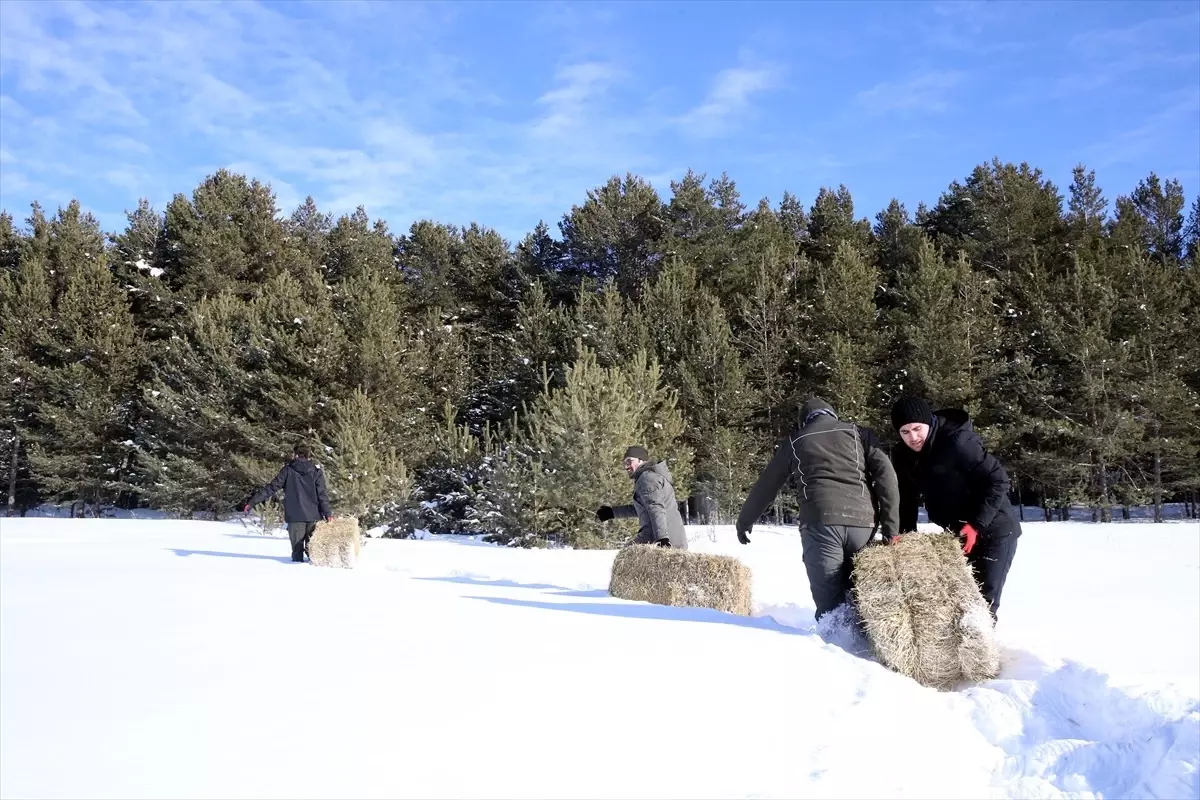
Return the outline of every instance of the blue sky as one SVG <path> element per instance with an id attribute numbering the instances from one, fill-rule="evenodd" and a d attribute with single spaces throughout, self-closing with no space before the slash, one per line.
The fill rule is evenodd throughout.
<path id="1" fill-rule="evenodd" d="M 872 217 L 895 196 L 913 209 L 994 156 L 1037 165 L 1064 190 L 1078 161 L 1094 169 L 1109 199 L 1128 192 L 1151 171 L 1181 180 L 1190 199 L 1200 188 L 1200 2 L 948 2 L 582 3 L 230 2 L 61 3 L 0 1 L 0 206 L 22 220 L 35 198 L 52 209 L 76 197 L 110 229 L 144 196 L 161 210 L 175 192 L 189 193 L 205 175 L 225 166 L 270 182 L 287 213 L 311 193 L 324 210 L 347 213 L 359 204 L 400 232 L 420 217 L 460 224 L 478 221 L 515 240 L 542 219 L 553 224 L 611 174 L 633 171 L 663 192 L 690 167 L 711 177 L 728 171 L 749 206 L 790 190 L 808 206 L 822 185 L 848 185 L 860 216 Z"/>

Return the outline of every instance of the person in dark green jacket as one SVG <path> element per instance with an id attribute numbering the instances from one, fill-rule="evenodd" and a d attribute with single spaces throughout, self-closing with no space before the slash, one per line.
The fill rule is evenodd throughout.
<path id="1" fill-rule="evenodd" d="M 626 450 L 623 464 L 624 468 L 634 482 L 633 504 L 618 506 L 602 506 L 596 513 L 597 519 L 604 521 L 616 518 L 638 518 L 639 530 L 634 542 L 641 544 L 652 544 L 686 550 L 688 546 L 686 533 L 676 498 L 672 478 L 665 462 L 661 461 L 651 462 L 645 447 L 635 445 Z"/>
<path id="2" fill-rule="evenodd" d="M 801 408 L 801 426 L 778 443 L 774 454 L 743 503 L 735 528 L 740 542 L 748 545 L 751 529 L 790 478 L 798 494 L 798 513 L 803 555 L 818 620 L 844 602 L 850 588 L 852 556 L 868 544 L 877 528 L 887 542 L 899 534 L 899 492 L 894 467 L 876 437 L 869 429 L 840 420 L 833 408 L 819 397 L 810 398 Z"/>

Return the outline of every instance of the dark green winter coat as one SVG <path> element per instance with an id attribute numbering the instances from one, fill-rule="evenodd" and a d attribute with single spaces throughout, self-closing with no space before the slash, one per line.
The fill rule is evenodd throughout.
<path id="1" fill-rule="evenodd" d="M 780 441 L 771 460 L 764 469 L 743 504 L 737 523 L 737 530 L 749 532 L 790 478 L 798 495 L 798 517 L 801 524 L 878 528 L 886 539 L 899 533 L 899 492 L 895 470 L 880 442 L 869 429 L 839 420 L 829 405 L 817 397 L 806 403 L 800 412 L 805 423 L 787 438 Z"/>
<path id="2" fill-rule="evenodd" d="M 614 518 L 638 518 L 639 530 L 634 541 L 640 544 L 654 544 L 666 538 L 672 548 L 687 550 L 687 538 L 682 518 L 679 511 L 672 479 L 667 464 L 660 462 L 645 462 L 633 473 L 634 488 L 632 504 L 612 507 Z"/>

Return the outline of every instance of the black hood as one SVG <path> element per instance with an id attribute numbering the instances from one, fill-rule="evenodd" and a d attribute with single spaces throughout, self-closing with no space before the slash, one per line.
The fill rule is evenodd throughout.
<path id="1" fill-rule="evenodd" d="M 833 412 L 833 408 L 825 401 L 819 397 L 811 397 L 801 406 L 800 413 L 800 417 L 802 421 L 815 411 L 822 410 Z"/>
<path id="2" fill-rule="evenodd" d="M 973 430 L 972 424 L 969 413 L 961 409 L 950 408 L 938 410 L 933 413 L 937 424 L 937 429 L 949 435 L 959 431 L 969 431 Z"/>
<path id="3" fill-rule="evenodd" d="M 306 475 L 316 469 L 316 467 L 313 461 L 301 458 L 294 458 L 290 463 L 290 467 L 299 474 Z"/>

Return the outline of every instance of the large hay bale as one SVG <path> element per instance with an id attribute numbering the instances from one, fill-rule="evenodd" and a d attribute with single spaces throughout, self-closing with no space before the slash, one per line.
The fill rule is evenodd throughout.
<path id="1" fill-rule="evenodd" d="M 854 556 L 854 600 L 871 644 L 880 662 L 926 686 L 945 689 L 964 681 L 977 681 L 994 678 L 999 670 L 999 651 L 994 638 L 992 619 L 961 548 L 959 537 L 949 532 L 930 534 L 907 534 L 897 544 L 869 546 Z"/>
<path id="2" fill-rule="evenodd" d="M 359 527 L 357 517 L 337 517 L 331 522 L 318 522 L 309 544 L 309 560 L 312 565 L 345 568 L 354 568 L 361 549 Z"/>
<path id="3" fill-rule="evenodd" d="M 635 545 L 622 549 L 614 559 L 609 588 L 612 597 L 678 607 L 704 607 L 749 617 L 751 609 L 751 574 L 749 568 L 735 558 L 647 545 Z"/>

